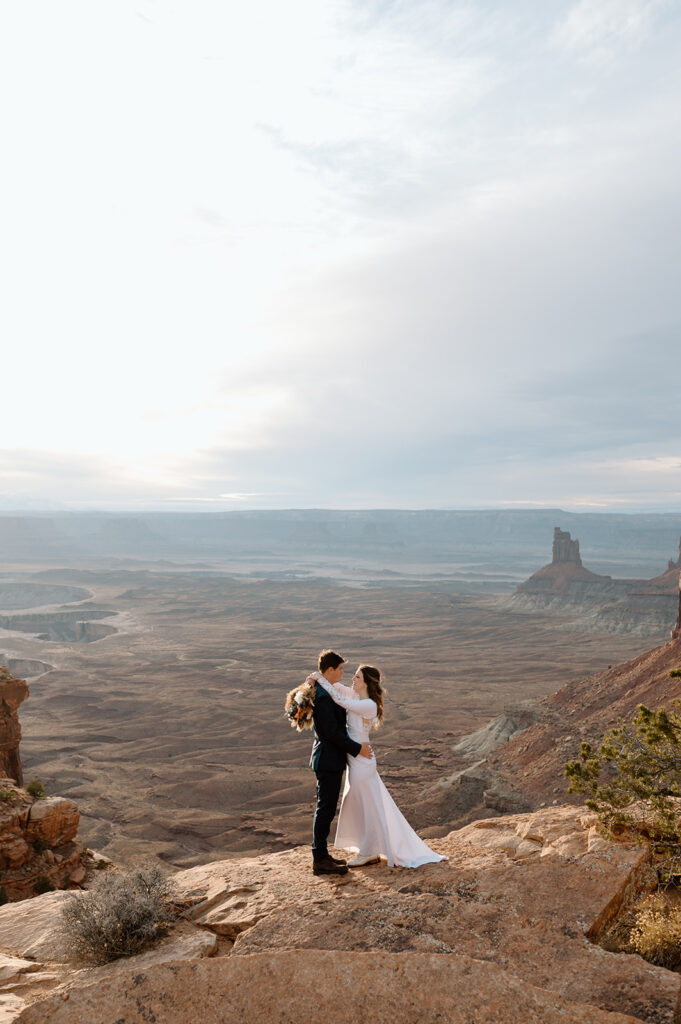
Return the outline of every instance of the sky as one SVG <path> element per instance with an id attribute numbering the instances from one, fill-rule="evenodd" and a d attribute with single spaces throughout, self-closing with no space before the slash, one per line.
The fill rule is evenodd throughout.
<path id="1" fill-rule="evenodd" d="M 262 0 L 9 0 L 0 11 L 3 164 L 0 209 L 3 298 L 0 304 L 0 507 L 137 509 L 558 507 L 591 511 L 681 511 L 681 287 L 681 5 L 669 0 Z"/>

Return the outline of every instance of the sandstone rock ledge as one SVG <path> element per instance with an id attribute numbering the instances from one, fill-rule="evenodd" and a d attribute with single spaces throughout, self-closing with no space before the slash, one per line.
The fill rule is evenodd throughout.
<path id="1" fill-rule="evenodd" d="M 450 860 L 411 871 L 374 865 L 339 878 L 313 877 L 305 847 L 257 858 L 218 862 L 182 871 L 175 876 L 188 917 L 180 926 L 202 935 L 220 936 L 218 948 L 183 953 L 180 947 L 162 963 L 134 959 L 99 969 L 98 976 L 69 974 L 66 964 L 48 994 L 36 994 L 34 974 L 25 980 L 25 1006 L 11 1009 L 5 1019 L 21 1024 L 135 1024 L 152 1020 L 159 1024 L 299 1024 L 339 1024 L 365 1020 L 375 1024 L 503 1024 L 571 1022 L 672 1024 L 679 1019 L 681 976 L 630 955 L 609 953 L 596 944 L 599 936 L 636 895 L 655 883 L 646 848 L 606 841 L 596 831 L 594 817 L 580 808 L 566 806 L 479 821 L 432 843 Z M 14 939 L 10 949 L 3 942 L 3 915 L 13 908 L 0 908 L 0 953 L 30 960 L 29 947 Z M 23 991 L 16 987 L 6 994 L 14 999 Z M 40 969 L 48 974 L 55 966 L 44 962 Z M 29 912 L 38 899 L 22 905 Z"/>
<path id="2" fill-rule="evenodd" d="M 23 789 L 13 786 L 12 780 L 0 778 L 0 790 L 11 797 L 10 801 L 0 800 L 0 882 L 11 899 L 19 900 L 34 896 L 36 882 L 45 878 L 54 888 L 65 888 L 86 880 L 86 869 L 83 862 L 84 846 L 78 840 L 79 813 L 76 804 L 69 799 L 57 796 L 35 799 Z"/>
<path id="3" fill-rule="evenodd" d="M 328 1024 L 332 1021 L 412 1024 L 490 1022 L 524 1024 L 636 1024 L 636 1018 L 600 1011 L 594 1007 L 576 1004 L 518 980 L 494 965 L 462 956 L 444 957 L 424 954 L 351 953 L 341 957 L 327 951 L 306 957 L 294 951 L 166 965 L 148 973 L 127 974 L 125 978 L 74 992 L 68 1001 L 51 1003 L 47 1017 L 40 1003 L 18 1017 L 23 1024 L 104 1024 L 152 1021 L 168 1024 L 222 1024 L 240 1022 Z M 116 1018 L 106 1006 L 115 1007 Z"/>

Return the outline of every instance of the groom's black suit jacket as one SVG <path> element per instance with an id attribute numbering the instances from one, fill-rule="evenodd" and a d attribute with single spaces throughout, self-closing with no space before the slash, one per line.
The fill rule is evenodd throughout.
<path id="1" fill-rule="evenodd" d="M 343 771 L 346 766 L 346 755 L 358 756 L 361 749 L 361 744 L 351 739 L 347 734 L 346 713 L 342 706 L 337 705 L 323 687 L 317 682 L 315 689 L 315 695 L 313 715 L 314 741 L 309 766 L 316 771 Z"/>

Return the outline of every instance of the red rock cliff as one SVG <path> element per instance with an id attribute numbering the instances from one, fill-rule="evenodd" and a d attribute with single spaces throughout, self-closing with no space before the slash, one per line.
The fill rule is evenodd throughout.
<path id="1" fill-rule="evenodd" d="M 672 636 L 672 639 L 677 639 L 681 638 L 681 579 L 679 585 L 680 586 L 679 593 L 679 603 L 677 617 L 676 622 L 673 628 L 671 636 Z"/>
<path id="2" fill-rule="evenodd" d="M 18 706 L 29 696 L 29 689 L 25 681 L 14 677 L 6 667 L 0 667 L 0 776 L 6 776 L 14 780 L 20 786 L 24 783 L 19 753 L 19 743 L 22 736 L 17 712 Z"/>

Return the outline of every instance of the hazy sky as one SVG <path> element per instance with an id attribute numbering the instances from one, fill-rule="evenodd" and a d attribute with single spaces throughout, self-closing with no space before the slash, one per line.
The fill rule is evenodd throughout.
<path id="1" fill-rule="evenodd" d="M 579 508 L 681 509 L 681 5 L 671 0 L 251 0 L 7 0 L 0 14 L 3 167 L 0 203 L 3 264 L 0 508 L 25 507 L 41 501 L 70 506 L 195 508 L 516 506 L 525 503 Z"/>

